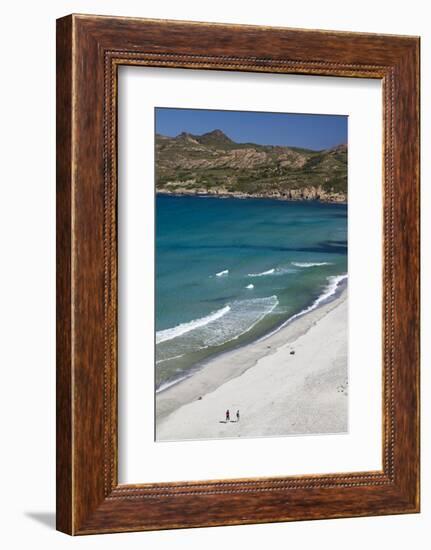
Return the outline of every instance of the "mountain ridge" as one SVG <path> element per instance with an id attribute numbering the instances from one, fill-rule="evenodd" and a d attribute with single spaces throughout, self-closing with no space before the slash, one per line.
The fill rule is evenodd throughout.
<path id="1" fill-rule="evenodd" d="M 347 202 L 347 145 L 343 144 L 319 151 L 297 147 L 235 142 L 220 129 L 215 129 L 200 135 L 182 132 L 175 137 L 156 134 L 155 144 L 156 160 L 156 193 L 183 195 L 203 195 L 244 197 L 268 197 L 289 200 L 319 200 L 327 202 Z"/>

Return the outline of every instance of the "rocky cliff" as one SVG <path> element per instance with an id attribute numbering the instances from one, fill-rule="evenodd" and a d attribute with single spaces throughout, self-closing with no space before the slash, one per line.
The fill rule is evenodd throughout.
<path id="1" fill-rule="evenodd" d="M 236 143 L 218 129 L 202 135 L 183 133 L 175 137 L 156 135 L 156 192 L 161 193 L 188 195 L 208 195 L 244 197 L 271 197 L 289 200 L 317 200 L 335 202 L 347 202 L 347 145 L 342 145 L 322 151 L 315 151 L 293 147 L 261 145 L 250 143 Z"/>

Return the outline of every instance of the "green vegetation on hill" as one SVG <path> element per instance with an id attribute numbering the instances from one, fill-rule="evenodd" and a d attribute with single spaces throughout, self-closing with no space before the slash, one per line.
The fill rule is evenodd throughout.
<path id="1" fill-rule="evenodd" d="M 315 151 L 294 147 L 260 145 L 251 143 L 235 143 L 219 129 L 199 136 L 184 132 L 173 138 L 156 134 L 156 188 L 158 192 L 181 194 L 201 194 L 276 197 L 287 199 L 314 199 L 328 201 L 347 201 L 347 145 L 342 145 L 322 151 Z"/>

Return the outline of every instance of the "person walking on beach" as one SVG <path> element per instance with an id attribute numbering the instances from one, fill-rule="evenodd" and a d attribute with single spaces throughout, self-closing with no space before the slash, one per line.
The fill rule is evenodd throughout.
<path id="1" fill-rule="evenodd" d="M 226 411 L 226 422 L 229 422 L 230 420 L 230 413 L 228 408 Z"/>
<path id="2" fill-rule="evenodd" d="M 240 419 L 240 415 L 239 408 L 236 412 L 236 417 L 238 423 Z"/>

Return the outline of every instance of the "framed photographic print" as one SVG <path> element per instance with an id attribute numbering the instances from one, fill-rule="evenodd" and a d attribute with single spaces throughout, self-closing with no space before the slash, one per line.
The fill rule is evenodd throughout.
<path id="1" fill-rule="evenodd" d="M 156 398 L 155 441 L 194 439 L 235 438 L 347 432 L 347 386 L 347 116 L 162 108 L 155 108 L 156 138 L 156 339 L 155 384 Z M 290 147 L 275 145 L 282 140 L 295 145 Z M 197 135 L 188 131 L 196 129 L 210 130 Z M 225 132 L 241 136 L 234 142 Z"/>
<path id="2" fill-rule="evenodd" d="M 76 15 L 57 21 L 57 528 L 68 535 L 419 512 L 419 38 L 413 37 Z"/>

